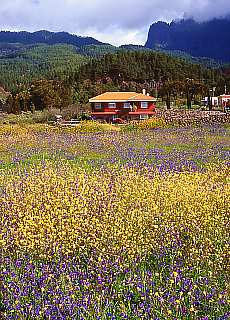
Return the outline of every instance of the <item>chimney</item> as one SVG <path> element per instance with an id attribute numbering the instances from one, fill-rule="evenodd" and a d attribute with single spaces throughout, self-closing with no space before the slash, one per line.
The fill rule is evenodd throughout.
<path id="1" fill-rule="evenodd" d="M 147 92 L 147 96 L 150 96 L 149 92 L 148 94 Z"/>
<path id="2" fill-rule="evenodd" d="M 142 92 L 145 96 L 146 94 L 146 89 L 143 89 Z"/>

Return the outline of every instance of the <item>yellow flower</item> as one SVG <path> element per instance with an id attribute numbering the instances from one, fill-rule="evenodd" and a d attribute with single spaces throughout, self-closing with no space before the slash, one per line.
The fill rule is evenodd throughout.
<path id="1" fill-rule="evenodd" d="M 190 308 L 190 312 L 195 312 L 195 309 L 192 305 Z"/>

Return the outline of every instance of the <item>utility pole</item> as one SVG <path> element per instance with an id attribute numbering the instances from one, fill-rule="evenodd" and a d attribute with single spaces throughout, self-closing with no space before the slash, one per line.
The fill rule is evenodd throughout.
<path id="1" fill-rule="evenodd" d="M 211 89 L 209 89 L 209 93 L 208 102 L 209 109 L 211 112 L 212 108 L 212 97 L 213 95 L 212 94 L 213 90 Z"/>
<path id="2" fill-rule="evenodd" d="M 212 92 L 213 92 L 212 103 L 212 108 L 214 104 L 215 107 L 215 98 L 214 100 L 215 95 L 216 87 L 213 87 Z"/>

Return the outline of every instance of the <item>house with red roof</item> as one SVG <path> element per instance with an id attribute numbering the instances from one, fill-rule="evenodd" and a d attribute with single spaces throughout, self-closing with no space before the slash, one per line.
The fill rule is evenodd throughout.
<path id="1" fill-rule="evenodd" d="M 152 97 L 143 90 L 143 93 L 129 92 L 107 92 L 92 98 L 88 101 L 91 103 L 92 111 L 92 115 L 94 119 L 99 120 L 104 120 L 109 122 L 113 122 L 117 119 L 130 120 L 144 120 L 155 115 L 155 107 L 156 98 Z"/>

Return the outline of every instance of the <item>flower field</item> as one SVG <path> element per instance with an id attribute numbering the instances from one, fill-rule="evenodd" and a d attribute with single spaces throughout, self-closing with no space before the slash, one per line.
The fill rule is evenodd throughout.
<path id="1" fill-rule="evenodd" d="M 230 320 L 229 303 L 229 195 L 229 145 L 230 127 L 224 124 L 215 126 L 187 127 L 124 132 L 115 130 L 96 133 L 79 133 L 72 129 L 57 128 L 44 125 L 5 125 L 0 128 L 0 215 L 1 273 L 0 319 L 132 319 L 169 320 L 173 319 Z"/>

